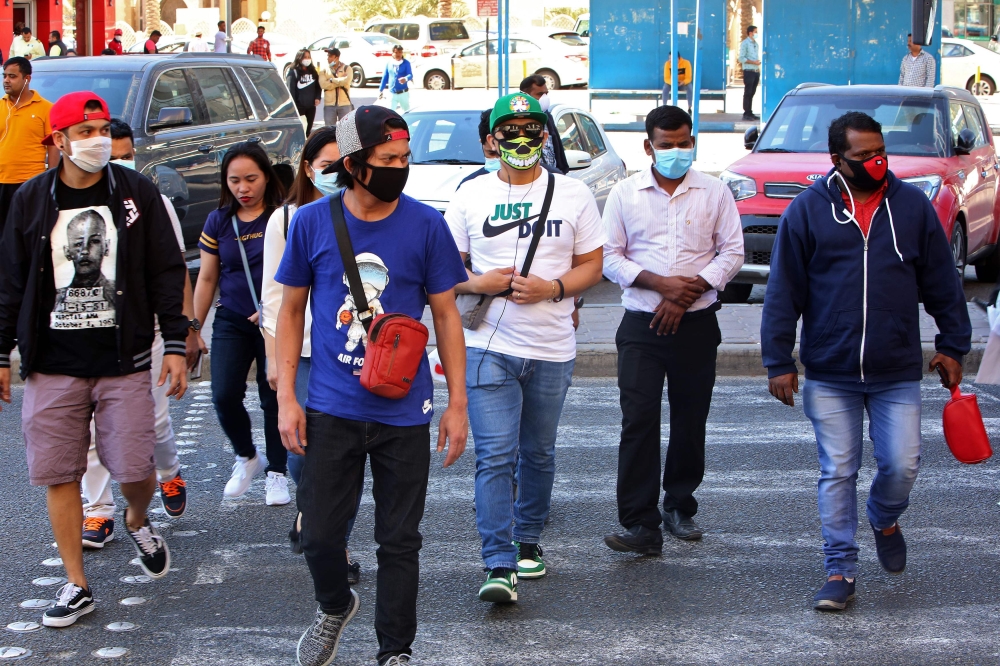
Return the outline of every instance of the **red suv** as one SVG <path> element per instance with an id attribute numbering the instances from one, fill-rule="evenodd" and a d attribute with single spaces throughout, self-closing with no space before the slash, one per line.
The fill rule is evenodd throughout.
<path id="1" fill-rule="evenodd" d="M 739 274 L 720 297 L 727 302 L 746 302 L 753 285 L 767 283 L 771 253 L 779 219 L 789 202 L 832 168 L 828 147 L 828 128 L 834 119 L 849 111 L 863 111 L 882 123 L 890 170 L 898 177 L 919 187 L 932 203 L 951 242 L 956 267 L 962 275 L 967 264 L 974 264 L 978 280 L 993 283 L 1000 277 L 1000 252 L 996 251 L 1000 226 L 1000 201 L 997 184 L 1000 169 L 993 143 L 993 136 L 978 102 L 968 91 L 951 87 L 917 88 L 894 86 L 837 86 L 809 83 L 800 85 L 785 96 L 761 132 L 752 127 L 745 135 L 745 146 L 753 152 L 730 166 L 721 176 L 733 193 L 741 215 L 745 245 L 745 263 Z"/>

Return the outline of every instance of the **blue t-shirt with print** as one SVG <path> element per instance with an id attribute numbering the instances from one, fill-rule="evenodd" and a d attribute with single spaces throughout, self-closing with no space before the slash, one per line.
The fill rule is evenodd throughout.
<path id="1" fill-rule="evenodd" d="M 409 395 L 399 401 L 380 397 L 363 388 L 359 380 L 367 339 L 351 297 L 332 222 L 329 196 L 297 209 L 275 280 L 287 286 L 310 287 L 313 322 L 311 333 L 312 356 L 306 407 L 341 418 L 403 426 L 427 424 L 433 416 L 433 383 L 425 353 Z M 402 313 L 420 320 L 429 294 L 442 293 L 467 280 L 467 273 L 448 227 L 439 211 L 402 194 L 392 215 L 376 222 L 361 221 L 344 208 L 345 217 L 368 302 L 379 313 Z"/>
<path id="2" fill-rule="evenodd" d="M 198 242 L 199 249 L 220 257 L 220 301 L 222 306 L 248 318 L 258 311 L 258 305 L 253 299 L 248 283 L 240 249 L 232 226 L 233 213 L 228 209 L 220 208 L 209 214 Z M 263 268 L 264 236 L 268 221 L 275 208 L 268 207 L 260 217 L 248 222 L 238 220 L 238 226 L 252 276 L 257 297 L 261 296 Z"/>

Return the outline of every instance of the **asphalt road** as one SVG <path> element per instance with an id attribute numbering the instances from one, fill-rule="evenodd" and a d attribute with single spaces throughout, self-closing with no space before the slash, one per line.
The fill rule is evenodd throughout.
<path id="1" fill-rule="evenodd" d="M 479 602 L 476 593 L 483 576 L 472 507 L 474 460 L 470 450 L 452 469 L 441 469 L 442 456 L 434 454 L 425 520 L 418 636 L 414 648 L 421 664 L 503 666 L 519 664 L 1000 664 L 1000 587 L 998 517 L 1000 466 L 995 459 L 977 467 L 960 466 L 944 447 L 939 416 L 947 393 L 932 381 L 925 382 L 924 465 L 903 524 L 910 547 L 909 568 L 896 578 L 879 569 L 867 525 L 860 530 L 862 549 L 857 601 L 842 615 L 811 611 L 810 598 L 823 579 L 820 536 L 815 504 L 816 460 L 812 432 L 799 407 L 790 410 L 769 398 L 761 380 L 721 379 L 709 423 L 709 472 L 699 494 L 705 541 L 693 544 L 667 539 L 662 558 L 638 558 L 609 551 L 600 538 L 617 527 L 614 493 L 619 416 L 617 388 L 609 380 L 578 380 L 569 395 L 560 430 L 552 519 L 542 538 L 550 576 L 520 583 L 519 604 L 502 608 Z M 120 539 L 85 557 L 98 608 L 71 628 L 0 634 L 0 645 L 26 647 L 34 652 L 23 663 L 96 663 L 92 650 L 122 646 L 131 652 L 113 663 L 191 665 L 293 664 L 297 639 L 315 610 L 304 560 L 290 552 L 285 538 L 295 508 L 264 506 L 264 480 L 256 480 L 246 497 L 233 501 L 221 498 L 232 457 L 208 403 L 208 387 L 197 387 L 172 409 L 190 493 L 189 513 L 175 521 L 158 514 L 173 554 L 174 570 L 165 580 L 133 585 L 120 579 L 140 573 L 131 545 Z M 55 555 L 42 490 L 28 486 L 19 417 L 22 388 L 15 387 L 15 402 L 0 414 L 0 452 L 8 470 L 0 494 L 0 617 L 3 623 L 39 620 L 39 611 L 18 607 L 23 600 L 53 598 L 57 588 L 32 585 L 32 579 L 64 573 L 41 562 Z M 373 507 L 369 482 L 351 549 L 363 565 L 360 612 L 347 631 L 337 665 L 375 663 Z M 980 400 L 992 437 L 1000 436 L 1000 400 L 979 388 Z M 139 625 L 127 634 L 104 629 L 112 621 Z M 870 483 L 874 464 L 867 454 L 860 486 Z M 118 600 L 138 595 L 149 600 L 143 605 L 123 607 Z"/>

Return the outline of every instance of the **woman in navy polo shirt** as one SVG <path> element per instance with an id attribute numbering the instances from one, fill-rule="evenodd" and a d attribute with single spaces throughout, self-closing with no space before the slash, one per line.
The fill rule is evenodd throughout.
<path id="1" fill-rule="evenodd" d="M 198 243 L 201 253 L 201 268 L 194 294 L 196 317 L 204 322 L 218 286 L 220 295 L 216 308 L 211 347 L 212 399 L 221 426 L 233 445 L 237 458 L 224 492 L 226 497 L 235 498 L 244 495 L 257 473 L 267 471 L 266 503 L 272 506 L 290 502 L 286 477 L 287 455 L 279 436 L 277 396 L 267 382 L 265 344 L 259 329 L 259 301 L 262 286 L 264 237 L 268 219 L 284 198 L 284 190 L 264 150 L 257 143 L 239 143 L 228 150 L 221 166 L 225 184 L 221 192 L 219 209 L 209 215 Z M 254 360 L 256 364 L 257 387 L 263 412 L 267 463 L 262 461 L 253 442 L 250 417 L 243 404 L 247 375 Z"/>

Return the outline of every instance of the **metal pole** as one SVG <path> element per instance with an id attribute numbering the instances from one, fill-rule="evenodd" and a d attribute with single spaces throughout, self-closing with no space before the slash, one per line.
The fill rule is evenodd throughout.
<path id="1" fill-rule="evenodd" d="M 671 71 L 671 99 L 670 104 L 677 107 L 678 89 L 677 91 L 678 83 L 676 55 L 676 36 L 677 32 L 675 18 L 675 0 L 670 0 L 670 54 L 669 59 Z"/>
<path id="2" fill-rule="evenodd" d="M 501 52 L 501 47 L 504 21 L 503 6 L 503 0 L 498 0 L 497 32 L 496 39 L 496 55 L 498 71 L 497 86 L 498 97 L 503 97 L 503 66 Z M 489 63 L 489 50 L 491 38 L 487 32 L 487 63 Z"/>
<path id="3" fill-rule="evenodd" d="M 695 49 L 693 59 L 693 67 L 694 69 L 692 82 L 693 88 L 693 133 L 696 138 L 694 157 L 697 159 L 697 138 L 699 127 L 700 93 L 701 81 L 700 58 L 702 46 L 702 37 L 700 31 L 700 21 L 701 15 L 700 10 L 701 0 L 696 0 L 695 29 Z"/>

